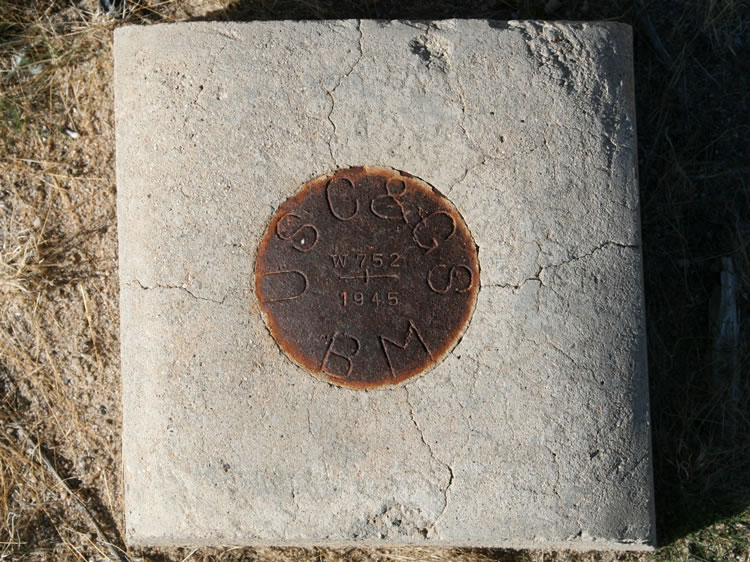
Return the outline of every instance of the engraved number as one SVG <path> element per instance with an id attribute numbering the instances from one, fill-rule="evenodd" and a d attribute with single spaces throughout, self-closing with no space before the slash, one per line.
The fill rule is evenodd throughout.
<path id="1" fill-rule="evenodd" d="M 363 253 L 352 255 L 357 261 L 359 269 L 362 269 L 371 263 L 375 268 L 388 267 L 400 267 L 403 260 L 403 255 L 396 253 L 385 254 L 381 253 L 373 253 L 371 254 Z M 347 263 L 348 254 L 331 254 L 330 256 L 333 262 L 335 268 L 345 268 Z"/>
<path id="2" fill-rule="evenodd" d="M 344 308 L 351 304 L 358 306 L 363 306 L 368 303 L 377 307 L 381 305 L 395 306 L 400 303 L 399 293 L 395 292 L 375 292 L 369 296 L 361 292 L 352 292 L 343 291 L 338 294 L 341 299 L 341 303 Z"/>

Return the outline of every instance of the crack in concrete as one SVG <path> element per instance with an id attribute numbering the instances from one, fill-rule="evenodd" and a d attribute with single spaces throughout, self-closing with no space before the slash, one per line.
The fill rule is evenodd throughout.
<path id="1" fill-rule="evenodd" d="M 630 244 L 613 241 L 605 241 L 583 254 L 575 256 L 561 262 L 553 264 L 549 264 L 545 266 L 541 266 L 542 269 L 555 268 L 567 265 L 573 262 L 588 258 L 601 251 L 611 247 L 631 249 L 637 249 L 641 246 L 637 244 Z"/>
<path id="2" fill-rule="evenodd" d="M 308 434 L 312 437 L 314 437 L 312 429 L 311 408 L 312 404 L 315 402 L 315 398 L 317 387 L 314 387 L 309 400 L 306 407 L 307 422 L 307 426 Z"/>
<path id="3" fill-rule="evenodd" d="M 298 521 L 300 513 L 300 506 L 299 501 L 295 492 L 294 480 L 292 480 L 291 489 L 291 496 L 292 502 L 294 506 L 294 512 L 290 514 L 291 518 L 286 522 L 285 527 L 283 531 L 283 535 L 286 541 L 289 539 L 289 528 Z"/>
<path id="4" fill-rule="evenodd" d="M 142 290 L 153 290 L 157 289 L 170 290 L 180 290 L 184 292 L 194 299 L 206 301 L 221 305 L 223 305 L 228 295 L 224 295 L 221 300 L 214 299 L 198 295 L 193 292 L 184 286 L 178 285 L 167 285 L 159 284 L 152 286 L 143 285 L 140 280 L 136 279 L 135 281 Z"/>
<path id="5" fill-rule="evenodd" d="M 492 156 L 484 151 L 480 152 L 481 160 L 475 164 L 466 168 L 465 169 L 463 177 L 452 185 L 451 189 L 463 182 L 468 175 L 475 170 L 492 162 L 501 162 L 511 160 L 514 155 L 519 154 L 526 156 L 547 145 L 546 139 L 543 139 L 541 144 L 527 149 L 519 150 L 512 154 L 506 154 L 504 151 L 502 156 Z M 487 187 L 494 191 L 503 192 L 504 188 L 491 185 Z M 500 135 L 501 141 L 502 143 L 506 142 L 504 136 Z"/>
<path id="6" fill-rule="evenodd" d="M 469 410 L 460 397 L 458 390 L 452 375 L 449 381 L 454 391 L 454 396 L 460 407 L 460 411 L 461 417 L 469 430 L 459 450 L 465 450 L 470 440 L 470 435 L 476 432 L 471 423 L 471 416 L 465 413 Z M 461 356 L 456 354 L 454 349 L 448 353 L 459 361 L 461 361 Z"/>
<path id="7" fill-rule="evenodd" d="M 327 143 L 331 159 L 334 165 L 334 169 L 338 168 L 338 164 L 334 154 L 332 144 L 337 133 L 337 127 L 331 116 L 335 108 L 335 99 L 334 95 L 336 91 L 341 85 L 345 79 L 349 77 L 362 60 L 364 55 L 363 46 L 363 40 L 362 21 L 360 18 L 357 23 L 359 54 L 358 58 L 346 72 L 340 76 L 337 82 L 331 90 L 326 90 L 326 94 L 330 99 L 331 104 L 330 109 L 326 117 L 331 126 L 332 130 Z"/>
<path id="8" fill-rule="evenodd" d="M 474 165 L 466 169 L 464 176 L 459 182 L 453 183 L 456 185 L 465 179 L 471 169 L 473 169 L 487 162 L 489 155 L 485 154 L 471 136 L 466 126 L 467 106 L 465 94 L 465 89 L 461 81 L 460 76 L 456 75 L 456 82 L 457 86 L 455 89 L 460 101 L 461 109 L 461 119 L 459 123 L 459 126 L 469 144 L 481 154 L 481 161 Z"/>
<path id="9" fill-rule="evenodd" d="M 444 489 L 442 490 L 444 503 L 443 507 L 441 511 L 427 529 L 428 533 L 433 530 L 439 538 L 440 534 L 436 527 L 439 521 L 446 511 L 448 506 L 448 495 L 454 482 L 454 472 L 451 466 L 446 462 L 436 455 L 432 447 L 425 438 L 423 430 L 418 423 L 415 416 L 415 410 L 410 398 L 408 387 L 404 387 L 406 401 L 409 407 L 411 420 L 420 436 L 421 441 L 427 448 L 431 457 L 440 463 L 447 469 L 449 476 L 448 481 Z"/>
<path id="10" fill-rule="evenodd" d="M 485 370 L 491 372 L 498 372 L 498 365 L 487 363 L 475 357 L 467 355 L 462 355 L 459 360 L 465 360 L 474 363 L 477 371 Z M 504 393 L 504 405 L 503 416 L 511 432 L 514 441 L 518 441 L 515 425 L 511 421 L 509 415 L 509 406 L 508 395 Z M 474 428 L 470 421 L 470 416 L 464 415 L 470 433 L 477 435 L 485 439 L 495 440 L 496 436 L 485 431 L 480 431 Z M 474 381 L 471 395 L 476 398 L 478 391 L 478 377 L 474 377 Z M 461 403 L 457 395 L 456 399 Z M 459 357 L 452 352 L 453 356 Z"/>
<path id="11" fill-rule="evenodd" d="M 540 286 L 551 290 L 556 293 L 555 289 L 549 285 L 545 284 L 543 277 L 546 270 L 561 267 L 590 257 L 597 253 L 610 247 L 633 249 L 637 249 L 641 246 L 637 244 L 629 244 L 612 241 L 605 241 L 584 254 L 574 256 L 560 262 L 543 265 L 538 265 L 539 268 L 536 274 L 523 280 L 519 283 L 491 283 L 486 285 L 487 287 L 509 289 L 516 291 L 521 289 L 527 282 L 534 281 L 539 282 Z"/>
<path id="12" fill-rule="evenodd" d="M 194 105 L 206 112 L 206 108 L 198 102 L 205 89 L 205 82 L 208 80 L 203 80 L 198 86 L 198 91 L 192 100 L 191 105 Z M 217 62 L 219 58 L 223 52 L 227 47 L 227 45 L 223 45 L 219 50 L 213 57 L 208 69 L 207 73 L 209 76 L 214 74 L 215 67 Z"/>
<path id="13" fill-rule="evenodd" d="M 470 166 L 465 168 L 462 177 L 449 186 L 443 193 L 448 197 L 454 188 L 464 182 L 470 173 L 479 168 L 486 165 L 490 162 L 493 162 L 505 160 L 505 158 L 492 156 L 485 153 L 481 153 L 481 160 Z M 468 134 L 464 131 L 464 133 L 468 138 Z"/>
<path id="14" fill-rule="evenodd" d="M 522 289 L 527 282 L 535 281 L 540 283 L 540 286 L 545 286 L 543 282 L 539 276 L 543 271 L 544 267 L 540 267 L 539 272 L 534 276 L 527 278 L 523 280 L 519 283 L 490 283 L 485 286 L 495 288 L 510 289 L 516 291 Z"/>
<path id="15" fill-rule="evenodd" d="M 598 379 L 602 378 L 597 376 L 596 372 L 590 367 L 580 364 L 572 355 L 567 352 L 559 345 L 548 338 L 547 341 L 547 345 L 559 353 L 569 361 L 577 368 L 584 371 L 589 374 L 592 383 L 598 388 L 604 383 Z M 534 340 L 528 339 L 538 347 L 543 347 L 540 343 Z"/>
<path id="16" fill-rule="evenodd" d="M 545 447 L 552 456 L 554 460 L 556 475 L 555 481 L 552 485 L 552 490 L 553 494 L 557 497 L 558 501 L 562 504 L 562 498 L 560 492 L 560 488 L 561 472 L 558 459 L 558 455 L 554 452 L 550 446 L 545 444 Z"/>

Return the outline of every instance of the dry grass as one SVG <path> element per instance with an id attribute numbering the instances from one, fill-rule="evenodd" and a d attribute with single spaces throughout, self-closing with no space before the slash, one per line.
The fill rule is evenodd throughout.
<path id="1" fill-rule="evenodd" d="M 637 75 L 645 269 L 658 514 L 662 541 L 687 537 L 668 552 L 705 560 L 732 559 L 722 545 L 732 536 L 741 560 L 748 557 L 748 507 L 750 500 L 750 382 L 746 375 L 750 361 L 748 314 L 750 219 L 750 191 L 748 183 L 750 152 L 745 140 L 750 132 L 750 83 L 746 69 L 750 43 L 750 11 L 744 1 L 651 4 L 646 11 L 654 28 L 659 31 L 667 57 L 649 61 L 654 41 L 642 39 Z M 735 270 L 734 281 L 739 328 L 733 342 L 717 342 L 717 328 L 722 323 L 722 278 L 732 266 Z M 727 517 L 727 524 L 705 526 Z"/>
<path id="2" fill-rule="evenodd" d="M 115 556 L 107 542 L 121 543 L 116 524 L 119 481 L 117 437 L 119 422 L 117 399 L 116 289 L 109 280 L 116 267 L 112 178 L 111 96 L 108 91 L 110 32 L 114 22 L 96 20 L 87 12 L 61 4 L 20 2 L 0 4 L 2 89 L 0 96 L 0 352 L 1 427 L 0 442 L 0 553 L 7 558 L 90 558 Z M 108 417 L 99 413 L 110 406 Z"/>
<path id="3" fill-rule="evenodd" d="M 4 0 L 0 10 L 0 560 L 97 559 L 200 560 L 615 560 L 649 558 L 635 555 L 417 549 L 372 550 L 288 549 L 127 549 L 123 543 L 119 445 L 120 420 L 116 232 L 114 204 L 111 31 L 120 21 L 97 12 L 97 2 Z M 696 0 L 637 4 L 634 11 L 626 0 L 568 2 L 512 0 L 483 4 L 445 0 L 430 3 L 350 0 L 230 2 L 226 0 L 142 1 L 127 11 L 128 22 L 201 18 L 324 18 L 541 17 L 571 19 L 619 19 L 636 23 L 639 134 L 656 480 L 660 536 L 666 544 L 654 558 L 666 560 L 750 560 L 750 382 L 747 378 L 750 335 L 746 326 L 750 285 L 750 191 L 748 185 L 750 103 L 750 10 L 744 0 Z M 721 296 L 721 258 L 732 260 L 741 329 L 729 361 L 718 361 L 715 349 L 716 295 Z"/>

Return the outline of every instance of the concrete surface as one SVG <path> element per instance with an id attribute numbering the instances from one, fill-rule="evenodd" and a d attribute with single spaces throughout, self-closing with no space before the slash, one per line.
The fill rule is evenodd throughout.
<path id="1" fill-rule="evenodd" d="M 127 537 L 131 544 L 408 544 L 648 549 L 654 542 L 648 396 L 636 164 L 631 35 L 627 25 L 472 21 L 384 22 L 380 21 L 193 23 L 119 28 L 114 36 L 124 422 L 123 446 Z M 256 244 L 277 207 L 304 182 L 336 168 L 363 163 L 408 171 L 442 190 L 461 211 L 479 247 L 481 287 L 474 316 L 461 343 L 435 370 L 395 388 L 367 392 L 333 387 L 305 373 L 282 355 L 263 324 L 252 288 Z"/>

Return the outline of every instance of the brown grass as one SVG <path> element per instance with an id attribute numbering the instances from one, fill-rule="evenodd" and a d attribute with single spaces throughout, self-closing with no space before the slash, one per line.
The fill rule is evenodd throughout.
<path id="1" fill-rule="evenodd" d="M 116 266 L 113 235 L 114 227 L 111 133 L 109 37 L 114 22 L 98 21 L 82 10 L 49 3 L 2 3 L 0 15 L 2 81 L 0 135 L 0 372 L 2 430 L 0 434 L 0 553 L 28 558 L 72 558 L 113 557 L 108 541 L 121 544 L 114 518 L 120 517 L 117 505 L 119 478 L 117 450 L 118 407 L 117 400 L 116 288 L 110 281 Z M 107 419 L 97 419 L 98 401 L 112 405 Z"/>
<path id="2" fill-rule="evenodd" d="M 638 555 L 431 549 L 127 549 L 123 542 L 119 444 L 120 423 L 117 271 L 112 102 L 111 31 L 122 21 L 97 13 L 97 2 L 9 0 L 0 3 L 0 560 L 79 560 L 102 559 L 195 560 L 624 560 L 649 559 Z M 343 0 L 231 2 L 227 0 L 143 1 L 130 6 L 126 21 L 145 23 L 162 19 L 390 17 L 530 17 L 632 20 L 636 25 L 639 137 L 659 533 L 666 544 L 654 558 L 666 560 L 750 560 L 750 429 L 747 376 L 737 381 L 712 359 L 711 298 L 717 291 L 722 256 L 731 258 L 736 271 L 741 319 L 747 317 L 750 282 L 750 193 L 747 186 L 750 77 L 744 62 L 750 58 L 750 10 L 743 0 L 695 0 L 659 3 L 637 2 L 635 11 L 626 0 L 557 2 L 507 1 L 485 6 L 452 0 L 427 3 Z M 741 374 L 748 371 L 747 323 L 742 323 L 737 353 Z"/>

